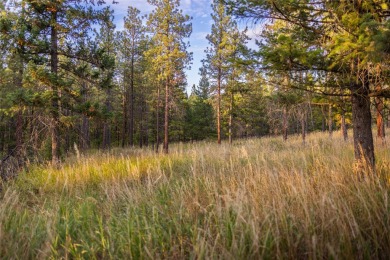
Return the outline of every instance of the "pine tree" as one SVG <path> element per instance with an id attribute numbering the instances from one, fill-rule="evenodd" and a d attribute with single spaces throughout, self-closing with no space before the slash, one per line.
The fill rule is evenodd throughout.
<path id="1" fill-rule="evenodd" d="M 371 124 L 370 97 L 390 97 L 389 90 L 376 89 L 372 80 L 388 73 L 383 71 L 379 75 L 375 68 L 380 65 L 388 64 L 390 52 L 388 46 L 390 35 L 388 31 L 390 24 L 390 14 L 387 0 L 373 1 L 305 1 L 269 1 L 239 0 L 237 1 L 228 1 L 229 5 L 236 14 L 244 18 L 281 20 L 288 23 L 294 29 L 289 31 L 290 35 L 295 35 L 305 42 L 309 48 L 296 49 L 299 53 L 306 52 L 310 53 L 315 47 L 321 51 L 318 59 L 294 59 L 290 71 L 298 70 L 316 73 L 306 73 L 310 78 L 306 77 L 307 83 L 318 81 L 321 85 L 337 86 L 336 91 L 340 94 L 344 94 L 344 90 L 348 89 L 351 98 L 353 119 L 355 159 L 358 171 L 375 171 L 375 160 Z M 274 55 L 274 61 L 280 65 L 286 64 L 286 60 L 277 60 L 278 55 Z M 299 86 L 306 89 L 310 84 Z M 386 76 L 382 79 L 386 82 Z"/>
<path id="2" fill-rule="evenodd" d="M 139 64 L 143 54 L 142 48 L 145 40 L 145 29 L 142 23 L 139 10 L 130 6 L 128 9 L 127 15 L 124 19 L 124 30 L 119 35 L 119 48 L 120 60 L 123 72 L 124 102 L 123 135 L 122 146 L 128 145 L 132 146 L 134 145 L 135 119 L 135 87 L 137 83 L 136 80 L 136 73 L 143 73 L 139 71 L 138 72 L 136 66 Z"/>
<path id="3" fill-rule="evenodd" d="M 15 147 L 12 152 L 19 160 L 23 157 L 25 152 L 24 145 L 24 135 L 23 131 L 24 121 L 23 108 L 24 106 L 23 101 L 26 97 L 23 85 L 23 78 L 25 74 L 25 62 L 23 58 L 23 48 L 22 44 L 24 41 L 26 28 L 23 24 L 25 14 L 24 7 L 15 2 L 14 9 L 19 9 L 18 13 L 14 12 L 9 9 L 8 10 L 2 2 L 0 5 L 0 9 L 1 13 L 0 18 L 0 30 L 2 33 L 0 36 L 1 49 L 3 53 L 4 61 L 7 68 L 12 76 L 12 81 L 13 87 L 6 91 L 11 96 L 12 107 L 9 108 L 15 122 L 15 132 L 14 136 L 15 140 Z"/>
<path id="4" fill-rule="evenodd" d="M 218 144 L 221 144 L 221 102 L 223 90 L 227 80 L 227 61 L 232 52 L 231 43 L 232 29 L 237 25 L 233 22 L 231 17 L 227 15 L 225 6 L 221 0 L 214 0 L 212 6 L 213 13 L 211 15 L 213 20 L 213 24 L 211 29 L 211 33 L 206 37 L 210 45 L 206 51 L 206 58 L 203 62 L 205 68 L 210 78 L 212 79 L 216 89 L 216 94 L 217 138 Z"/>
<path id="5" fill-rule="evenodd" d="M 188 100 L 188 104 L 186 118 L 186 137 L 192 141 L 203 140 L 209 138 L 215 137 L 214 124 L 214 115 L 213 108 L 210 102 L 210 84 L 208 80 L 204 69 L 201 67 L 200 72 L 201 78 L 199 84 L 199 86 L 193 85 L 191 94 Z"/>
<path id="6" fill-rule="evenodd" d="M 243 78 L 244 75 L 250 67 L 249 65 L 250 63 L 251 53 L 246 45 L 249 38 L 246 34 L 247 33 L 247 29 L 241 32 L 239 30 L 236 22 L 233 22 L 233 26 L 230 33 L 228 49 L 229 49 L 229 56 L 227 60 L 227 69 L 230 75 L 227 79 L 226 94 L 228 95 L 229 103 L 229 120 L 228 124 L 229 138 L 229 143 L 232 144 L 233 140 L 233 123 L 235 111 L 234 110 L 235 105 L 234 103 L 236 95 L 245 90 Z"/>
<path id="7" fill-rule="evenodd" d="M 98 39 L 100 39 L 100 48 L 104 51 L 103 60 L 107 63 L 102 72 L 103 80 L 100 84 L 105 92 L 104 110 L 103 137 L 103 149 L 110 149 L 111 145 L 111 127 L 113 95 L 113 87 L 114 67 L 115 63 L 114 50 L 114 44 L 115 26 L 113 22 L 114 18 L 113 11 L 106 7 L 103 12 L 105 18 L 107 19 L 103 20 Z"/>
<path id="8" fill-rule="evenodd" d="M 60 129 L 62 112 L 62 100 L 65 94 L 69 94 L 69 89 L 72 84 L 72 78 L 66 76 L 78 74 L 69 66 L 71 60 L 82 60 L 104 66 L 101 59 L 87 50 L 81 48 L 80 43 L 91 36 L 93 24 L 102 19 L 103 14 L 103 10 L 96 10 L 91 6 L 94 4 L 104 4 L 104 1 L 77 1 L 73 0 L 59 1 L 47 1 L 21 0 L 22 4 L 25 8 L 25 21 L 24 23 L 27 28 L 26 38 L 23 47 L 25 53 L 29 55 L 30 64 L 28 73 L 30 77 L 41 84 L 50 87 L 47 90 L 49 94 L 49 115 L 50 121 L 49 125 L 51 138 L 51 155 L 53 164 L 57 164 L 60 160 Z"/>
<path id="9" fill-rule="evenodd" d="M 180 72 L 189 64 L 191 58 L 191 54 L 187 52 L 187 48 L 188 44 L 184 42 L 184 39 L 189 37 L 192 31 L 192 27 L 189 15 L 183 15 L 179 8 L 180 4 L 180 0 L 148 0 L 148 2 L 157 8 L 150 14 L 148 21 L 148 26 L 153 34 L 152 38 L 153 46 L 147 53 L 153 63 L 154 70 L 158 72 L 158 80 L 165 85 L 164 120 L 164 144 L 163 149 L 166 154 L 169 150 L 169 114 L 171 98 L 171 94 L 174 90 L 174 87 L 179 85 L 179 81 L 184 81 L 180 76 Z"/>

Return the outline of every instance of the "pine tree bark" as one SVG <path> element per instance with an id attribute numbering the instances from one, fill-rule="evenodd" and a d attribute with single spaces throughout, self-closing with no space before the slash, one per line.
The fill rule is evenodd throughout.
<path id="1" fill-rule="evenodd" d="M 79 143 L 80 141 L 80 147 L 82 151 L 89 149 L 90 145 L 90 139 L 89 120 L 87 116 L 85 111 L 84 111 L 81 117 L 80 132 L 80 138 Z M 88 98 L 88 95 L 87 90 L 88 92 L 87 86 L 85 82 L 83 82 L 81 86 L 81 90 L 82 100 L 83 102 L 87 102 Z"/>
<path id="2" fill-rule="evenodd" d="M 157 92 L 157 96 L 156 113 L 156 153 L 160 152 L 159 151 L 160 139 L 160 121 L 159 123 L 160 115 L 160 87 L 158 87 Z"/>
<path id="3" fill-rule="evenodd" d="M 217 81 L 217 132 L 218 144 L 221 144 L 221 94 L 222 74 L 222 70 L 219 66 L 218 70 Z"/>
<path id="4" fill-rule="evenodd" d="M 324 106 L 321 106 L 322 118 L 322 132 L 325 132 L 326 130 L 326 117 L 324 109 Z"/>
<path id="5" fill-rule="evenodd" d="M 390 108 L 388 108 L 387 111 L 387 128 L 390 128 Z"/>
<path id="6" fill-rule="evenodd" d="M 124 87 L 123 104 L 122 103 L 123 109 L 123 117 L 122 142 L 122 148 L 126 146 L 127 145 L 128 127 L 128 111 L 129 95 L 129 91 L 126 82 L 124 82 Z"/>
<path id="7" fill-rule="evenodd" d="M 63 147 L 66 153 L 69 152 L 72 148 L 72 131 L 70 130 L 74 130 L 70 127 L 67 127 L 67 129 L 64 133 L 63 135 L 64 143 Z M 71 117 L 73 112 L 67 109 L 62 109 L 62 114 L 66 117 Z"/>
<path id="8" fill-rule="evenodd" d="M 144 102 L 141 102 L 141 103 L 139 107 L 139 147 L 141 148 L 143 147 L 144 137 L 144 132 L 143 130 L 144 126 L 143 122 L 144 118 Z"/>
<path id="9" fill-rule="evenodd" d="M 50 53 L 51 59 L 51 72 L 54 76 L 54 82 L 52 82 L 51 91 L 52 89 L 51 108 L 51 120 L 50 125 L 51 139 L 52 165 L 58 165 L 60 161 L 60 141 L 59 124 L 60 120 L 59 105 L 60 100 L 59 97 L 59 90 L 57 85 L 58 69 L 58 42 L 57 19 L 57 12 L 53 11 L 51 14 L 51 55 Z"/>
<path id="10" fill-rule="evenodd" d="M 377 138 L 382 142 L 380 143 L 385 144 L 385 135 L 384 116 L 384 102 L 382 97 L 376 97 L 375 99 L 376 111 L 377 111 L 376 115 L 377 133 Z M 380 91 L 383 89 L 382 88 L 379 84 L 376 88 L 376 91 Z"/>
<path id="11" fill-rule="evenodd" d="M 283 109 L 283 140 L 286 141 L 287 141 L 288 137 L 288 118 L 287 109 L 286 105 Z"/>
<path id="12" fill-rule="evenodd" d="M 149 146 L 149 124 L 150 112 L 148 108 L 148 106 L 146 102 L 144 102 L 145 108 L 145 117 L 144 134 L 145 138 L 144 143 L 145 146 Z"/>
<path id="13" fill-rule="evenodd" d="M 23 119 L 23 114 L 22 109 L 23 108 L 19 107 L 17 112 L 15 138 L 16 136 L 16 153 L 17 157 L 22 156 L 23 136 L 23 128 L 24 124 Z M 23 77 L 23 70 L 24 72 L 23 66 L 23 62 L 20 66 L 17 78 L 17 87 L 20 89 L 24 88 L 23 87 L 22 81 Z"/>
<path id="14" fill-rule="evenodd" d="M 0 155 L 1 157 L 4 150 L 5 136 L 4 134 L 5 132 L 3 128 L 3 118 L 4 118 L 1 114 L 0 119 Z"/>
<path id="15" fill-rule="evenodd" d="M 306 143 L 306 112 L 304 111 L 302 111 L 301 120 L 301 127 L 302 141 L 305 146 Z"/>
<path id="16" fill-rule="evenodd" d="M 233 97 L 234 99 L 233 93 L 230 93 L 230 105 L 229 122 L 229 144 L 232 145 L 233 141 L 233 133 L 232 129 L 233 121 L 233 107 L 234 103 L 233 105 L 234 100 Z"/>
<path id="17" fill-rule="evenodd" d="M 103 149 L 110 149 L 111 145 L 111 130 L 110 123 L 108 119 L 106 119 L 104 120 L 103 133 Z M 112 108 L 111 105 L 111 90 L 109 87 L 106 92 L 107 94 L 105 105 L 107 110 L 107 113 L 110 113 Z"/>
<path id="18" fill-rule="evenodd" d="M 167 154 L 168 154 L 169 150 L 169 79 L 167 79 L 165 85 L 165 102 L 164 121 L 164 147 L 163 145 L 164 153 Z"/>
<path id="19" fill-rule="evenodd" d="M 373 172 L 375 169 L 375 160 L 373 139 L 372 130 L 372 119 L 370 107 L 369 88 L 369 84 L 367 79 L 365 84 L 359 83 L 355 83 L 351 85 L 352 99 L 352 110 L 353 128 L 354 150 L 355 157 L 356 169 L 359 174 L 363 173 L 364 170 Z"/>
<path id="20" fill-rule="evenodd" d="M 89 121 L 88 117 L 84 114 L 82 115 L 81 130 L 81 137 L 80 135 L 81 150 L 85 151 L 86 150 L 90 148 L 90 140 Z"/>
<path id="21" fill-rule="evenodd" d="M 29 113 L 29 117 L 30 119 L 28 120 L 29 136 L 31 136 L 32 142 L 32 149 L 34 153 L 38 150 L 39 139 L 39 135 L 37 129 L 37 125 L 35 124 L 35 120 L 32 119 L 37 118 L 39 113 L 38 113 L 33 109 L 35 108 L 31 108 L 31 112 Z"/>
<path id="22" fill-rule="evenodd" d="M 344 141 L 347 141 L 348 139 L 348 133 L 346 123 L 345 112 L 346 111 L 342 110 L 341 119 L 341 127 Z"/>
<path id="23" fill-rule="evenodd" d="M 130 71 L 131 75 L 130 82 L 130 107 L 129 116 L 130 114 L 129 123 L 129 144 L 130 146 L 134 146 L 134 101 L 135 103 L 134 93 L 134 50 L 133 51 L 131 59 Z M 133 45 L 134 47 L 134 42 Z"/>

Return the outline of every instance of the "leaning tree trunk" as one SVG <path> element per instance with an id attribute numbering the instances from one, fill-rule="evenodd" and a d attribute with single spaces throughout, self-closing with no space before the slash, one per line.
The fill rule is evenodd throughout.
<path id="1" fill-rule="evenodd" d="M 363 173 L 365 171 L 373 172 L 375 169 L 375 163 L 374 148 L 372 130 L 372 119 L 370 107 L 369 88 L 369 83 L 361 84 L 356 83 L 351 86 L 352 98 L 352 113 L 353 131 L 354 149 L 356 169 L 359 174 Z"/>
<path id="2" fill-rule="evenodd" d="M 59 97 L 59 90 L 56 82 L 52 82 L 51 87 L 52 92 L 51 105 L 51 118 L 49 127 L 50 127 L 51 136 L 51 140 L 52 164 L 57 166 L 60 161 L 60 141 L 59 124 L 60 120 L 59 105 L 60 100 Z M 51 59 L 51 72 L 54 76 L 56 81 L 58 74 L 58 42 L 57 19 L 57 14 L 54 10 L 51 15 L 52 24 L 51 29 L 51 54 L 50 52 Z"/>

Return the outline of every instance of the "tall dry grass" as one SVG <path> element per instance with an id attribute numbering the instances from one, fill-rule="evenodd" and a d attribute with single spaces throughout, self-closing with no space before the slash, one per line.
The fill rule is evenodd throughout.
<path id="1" fill-rule="evenodd" d="M 326 134 L 317 133 L 309 136 L 306 145 L 302 144 L 299 138 L 291 138 L 286 144 L 279 138 L 239 140 L 232 146 L 225 144 L 221 146 L 212 143 L 174 144 L 170 155 L 158 155 L 149 150 L 114 150 L 109 153 L 97 153 L 69 158 L 60 169 L 38 166 L 20 175 L 16 181 L 7 185 L 0 196 L 0 259 L 56 258 L 128 259 L 171 258 L 175 259 L 192 258 L 200 259 L 219 258 L 223 259 L 296 258 L 320 259 L 325 258 L 359 258 L 381 259 L 390 257 L 389 148 L 377 145 L 377 177 L 362 181 L 353 174 L 353 148 L 350 142 L 345 143 L 337 133 L 330 140 Z"/>

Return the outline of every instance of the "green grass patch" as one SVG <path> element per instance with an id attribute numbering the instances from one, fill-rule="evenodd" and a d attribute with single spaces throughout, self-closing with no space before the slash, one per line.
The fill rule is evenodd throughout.
<path id="1" fill-rule="evenodd" d="M 96 153 L 68 158 L 59 169 L 48 166 L 35 166 L 20 174 L 17 180 L 7 183 L 0 195 L 0 259 L 66 258 L 79 259 L 108 259 L 201 258 L 245 259 L 304 258 L 386 258 L 390 256 L 389 149 L 384 146 L 377 146 L 377 177 L 361 181 L 353 173 L 353 148 L 351 142 L 343 142 L 339 133 L 330 140 L 325 134 L 317 133 L 309 136 L 304 146 L 297 136 L 284 143 L 280 138 L 271 138 L 242 140 L 233 146 L 202 142 L 191 145 L 173 144 L 170 155 L 155 154 L 152 150 L 129 150 L 117 149 L 107 153 Z"/>

